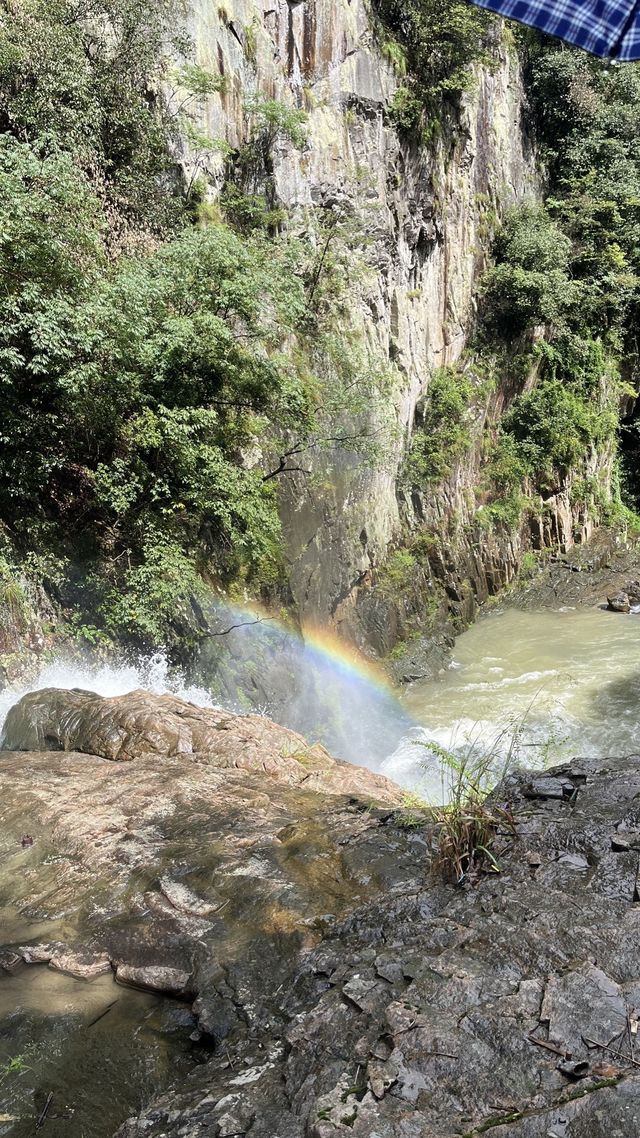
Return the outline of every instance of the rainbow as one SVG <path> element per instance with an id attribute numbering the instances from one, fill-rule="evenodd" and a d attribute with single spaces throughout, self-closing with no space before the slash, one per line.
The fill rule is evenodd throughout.
<path id="1" fill-rule="evenodd" d="M 346 682 L 359 681 L 371 685 L 384 695 L 396 699 L 390 680 L 381 664 L 365 656 L 356 647 L 343 640 L 333 631 L 322 626 L 306 623 L 302 626 L 301 639 L 308 655 L 315 658 L 315 662 L 331 666 Z"/>
<path id="2" fill-rule="evenodd" d="M 228 632 L 245 627 L 264 625 L 266 629 L 274 628 L 290 637 L 293 643 L 309 658 L 309 662 L 332 670 L 345 682 L 358 682 L 371 686 L 387 697 L 396 699 L 391 682 L 382 664 L 365 656 L 356 646 L 342 639 L 335 631 L 314 622 L 305 621 L 300 630 L 287 624 L 283 619 L 256 602 L 239 604 L 223 598 L 217 611 L 219 619 L 223 613 L 228 619 Z"/>

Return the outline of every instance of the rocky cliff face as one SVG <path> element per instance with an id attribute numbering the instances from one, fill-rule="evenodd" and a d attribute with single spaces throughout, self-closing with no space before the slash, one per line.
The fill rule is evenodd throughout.
<path id="1" fill-rule="evenodd" d="M 237 147 L 243 136 L 243 103 L 254 91 L 308 113 L 308 144 L 302 152 L 282 143 L 273 155 L 276 194 L 289 211 L 291 227 L 305 227 L 309 207 L 341 207 L 356 219 L 367 239 L 365 276 L 353 301 L 366 342 L 397 365 L 399 381 L 382 406 L 371 410 L 371 431 L 386 427 L 385 455 L 372 464 L 342 449 L 312 460 L 316 479 L 291 475 L 283 489 L 283 514 L 292 596 L 302 618 L 333 623 L 348 635 L 384 650 L 371 630 L 375 624 L 361 593 L 404 530 L 417 522 L 414 505 L 398 502 L 398 471 L 418 401 L 427 389 L 434 368 L 458 360 L 474 322 L 478 278 L 485 265 L 492 226 L 506 205 L 536 194 L 536 168 L 523 123 L 524 95 L 519 60 L 497 28 L 490 47 L 491 63 L 476 68 L 472 88 L 464 98 L 457 127 L 435 144 L 418 146 L 400 138 L 387 113 L 398 83 L 392 67 L 380 53 L 369 8 L 360 0 L 321 0 L 317 3 L 235 1 L 219 5 L 193 0 L 192 30 L 200 62 L 225 76 L 225 91 L 209 100 L 202 125 L 210 135 Z M 456 511 L 476 473 L 473 463 L 423 512 L 430 526 Z M 501 554 L 515 564 L 515 552 Z"/>

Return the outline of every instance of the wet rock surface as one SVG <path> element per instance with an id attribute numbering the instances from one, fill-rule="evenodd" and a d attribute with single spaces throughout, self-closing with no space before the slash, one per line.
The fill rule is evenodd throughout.
<path id="1" fill-rule="evenodd" d="M 423 826 L 407 827 L 407 813 L 376 801 L 374 775 L 369 801 L 292 782 L 262 766 L 217 766 L 214 753 L 136 754 L 131 764 L 71 752 L 0 754 L 1 900 L 39 924 L 37 938 L 4 946 L 3 967 L 16 955 L 74 969 L 101 969 L 107 959 L 125 982 L 177 994 L 193 1005 L 199 1037 L 210 1045 L 213 1056 L 118 1130 L 119 1138 L 232 1138 L 329 1138 L 341 1134 L 375 1138 L 449 1138 L 488 1131 L 502 1138 L 627 1138 L 640 1127 L 640 1059 L 637 1030 L 640 1007 L 640 757 L 576 761 L 543 773 L 511 775 L 497 793 L 514 811 L 517 835 L 504 832 L 496 851 L 502 871 L 460 888 L 444 884 L 429 866 L 430 834 Z M 28 830 L 34 845 L 23 848 L 20 837 Z"/>
<path id="2" fill-rule="evenodd" d="M 87 691 L 50 688 L 26 694 L 8 713 L 0 742 L 0 749 L 7 751 L 74 751 L 115 761 L 128 761 L 146 754 L 165 758 L 187 755 L 207 755 L 209 765 L 221 770 L 236 769 L 259 772 L 284 784 L 320 790 L 333 794 L 374 794 L 378 801 L 399 802 L 400 790 L 388 780 L 370 771 L 332 757 L 321 745 L 310 746 L 301 736 L 259 715 L 238 715 L 224 710 L 198 707 L 172 695 L 157 696 L 141 689 L 122 696 L 106 698 Z"/>
<path id="3" fill-rule="evenodd" d="M 504 840 L 500 875 L 487 876 L 471 889 L 444 888 L 429 874 L 426 857 L 415 866 L 419 881 L 400 880 L 384 895 L 373 896 L 326 932 L 321 942 L 299 957 L 296 974 L 280 993 L 280 1031 L 261 1025 L 233 1037 L 203 1073 L 120 1129 L 121 1138 L 180 1134 L 207 1135 L 245 1134 L 255 1138 L 329 1138 L 344 1133 L 370 1138 L 442 1138 L 486 1132 L 505 1138 L 599 1138 L 632 1135 L 640 1124 L 640 1069 L 634 1065 L 640 986 L 640 908 L 637 889 L 638 854 L 630 848 L 638 829 L 640 758 L 577 761 L 540 776 L 513 775 L 499 793 L 511 802 L 517 819 L 517 838 Z"/>
<path id="4" fill-rule="evenodd" d="M 52 693 L 27 698 L 13 718 L 14 745 L 27 745 L 35 718 L 44 737 L 56 731 L 66 745 L 113 740 L 125 722 L 129 762 L 76 752 L 0 752 L 0 949 L 0 972 L 12 980 L 27 963 L 94 984 L 114 972 L 119 983 L 194 1004 L 193 1040 L 207 1048 L 278 1013 L 278 992 L 291 974 L 302 948 L 318 942 L 323 926 L 397 878 L 397 835 L 390 829 L 388 843 L 370 842 L 402 797 L 397 787 L 372 772 L 335 761 L 321 748 L 311 748 L 298 736 L 263 719 L 214 713 L 139 692 L 110 702 L 85 693 Z M 208 731 L 210 751 L 176 751 L 175 718 L 190 725 L 192 745 L 201 746 Z M 412 874 L 414 857 L 407 854 L 404 873 Z"/>
<path id="5" fill-rule="evenodd" d="M 626 593 L 631 606 L 640 602 L 640 583 L 637 579 L 640 567 L 640 547 L 637 541 L 625 541 L 616 532 L 602 528 L 586 543 L 572 547 L 568 552 L 551 557 L 542 571 L 533 577 L 521 582 L 501 603 L 526 610 L 548 607 L 607 604 L 610 596 L 613 600 L 618 594 Z"/>
<path id="6" fill-rule="evenodd" d="M 631 604 L 629 596 L 627 592 L 623 590 L 607 598 L 607 608 L 612 611 L 626 614 L 630 612 L 631 608 Z"/>

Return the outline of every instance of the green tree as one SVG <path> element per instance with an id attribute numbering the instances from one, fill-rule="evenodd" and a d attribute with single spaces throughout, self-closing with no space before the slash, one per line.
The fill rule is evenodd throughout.
<path id="1" fill-rule="evenodd" d="M 511 340 L 537 324 L 547 325 L 557 329 L 565 324 L 568 312 L 577 297 L 575 288 L 569 276 L 570 241 L 552 220 L 544 207 L 539 205 L 523 205 L 508 213 L 494 246 L 496 264 L 485 276 L 483 283 L 485 322 L 492 335 Z"/>
<path id="2" fill-rule="evenodd" d="M 75 164 L 92 180 L 109 213 L 109 235 L 114 245 L 125 238 L 129 228 L 143 226 L 162 233 L 174 224 L 180 201 L 165 191 L 172 165 L 166 143 L 172 114 L 157 93 L 167 70 L 167 49 L 186 46 L 178 0 L 2 0 L 0 7 L 0 130 L 30 144 L 52 140 L 74 157 Z"/>
<path id="3" fill-rule="evenodd" d="M 380 24 L 380 48 L 398 74 L 404 77 L 393 104 L 392 115 L 398 127 L 408 133 L 429 134 L 439 125 L 446 114 L 447 106 L 456 108 L 461 94 L 472 84 L 472 63 L 488 59 L 490 55 L 490 30 L 496 21 L 490 14 L 460 0 L 450 0 L 445 5 L 439 0 L 373 0 L 373 11 Z"/>

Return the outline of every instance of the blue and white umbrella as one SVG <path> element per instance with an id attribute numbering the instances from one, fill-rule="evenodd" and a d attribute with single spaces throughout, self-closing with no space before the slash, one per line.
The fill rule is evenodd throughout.
<path id="1" fill-rule="evenodd" d="M 574 44 L 598 56 L 620 61 L 631 61 L 640 59 L 640 0 L 630 4 L 611 0 L 472 0 L 481 6 Z"/>

